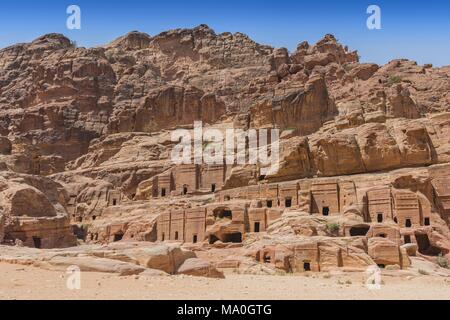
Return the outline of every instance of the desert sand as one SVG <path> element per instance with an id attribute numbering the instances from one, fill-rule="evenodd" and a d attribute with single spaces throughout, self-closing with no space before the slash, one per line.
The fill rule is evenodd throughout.
<path id="1" fill-rule="evenodd" d="M 226 300 L 230 299 L 247 300 L 306 300 L 310 299 L 333 300 L 376 300 L 381 299 L 398 300 L 402 299 L 413 300 L 426 300 L 431 299 L 446 300 L 450 299 L 450 279 L 432 276 L 396 277 L 383 274 L 383 284 L 380 290 L 368 290 L 365 284 L 366 275 L 359 273 L 351 273 L 336 275 L 313 274 L 306 276 L 261 276 L 230 274 L 224 279 L 211 279 L 186 276 L 164 277 L 152 277 L 142 276 L 120 277 L 116 275 L 97 273 L 81 273 L 81 290 L 68 290 L 66 284 L 68 275 L 60 271 L 50 271 L 31 267 L 6 264 L 0 264 L 0 300 L 49 300 L 53 299 L 72 300 L 97 299 L 108 300 Z"/>

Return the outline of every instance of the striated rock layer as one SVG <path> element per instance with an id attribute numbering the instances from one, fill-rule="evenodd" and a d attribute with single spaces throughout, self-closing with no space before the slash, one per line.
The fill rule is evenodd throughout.
<path id="1" fill-rule="evenodd" d="M 373 265 L 407 270 L 414 255 L 445 267 L 450 251 L 450 139 L 450 67 L 435 68 L 406 60 L 395 60 L 384 66 L 359 62 L 358 54 L 341 45 L 332 35 L 327 35 L 316 44 L 300 43 L 294 52 L 257 43 L 242 33 L 217 34 L 204 24 L 193 29 L 173 30 L 154 36 L 134 31 L 102 47 L 78 48 L 62 34 L 48 34 L 28 43 L 16 45 L 0 50 L 0 240 L 3 244 L 41 248 L 56 248 L 82 245 L 77 250 L 90 250 L 88 244 L 131 243 L 138 249 L 124 248 L 124 255 L 114 256 L 109 251 L 83 257 L 66 254 L 45 258 L 53 266 L 79 264 L 90 270 L 112 270 L 119 273 L 140 273 L 155 269 L 171 274 L 222 277 L 220 269 L 251 273 L 328 271 L 335 269 L 364 269 Z M 223 132 L 227 129 L 280 129 L 280 169 L 276 172 L 263 173 L 264 165 L 175 165 L 170 158 L 176 142 L 171 141 L 171 130 L 182 129 L 192 133 L 195 120 Z M 175 267 L 172 262 L 178 251 L 165 246 L 148 247 L 148 242 L 177 242 L 197 254 L 185 254 Z M 207 149 L 211 142 L 205 141 L 202 148 Z"/>

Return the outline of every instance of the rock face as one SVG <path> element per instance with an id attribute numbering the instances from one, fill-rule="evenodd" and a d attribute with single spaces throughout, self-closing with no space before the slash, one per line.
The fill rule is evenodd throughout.
<path id="1" fill-rule="evenodd" d="M 434 68 L 406 60 L 395 60 L 384 66 L 359 62 L 357 52 L 351 52 L 330 34 L 313 45 L 302 41 L 291 55 L 287 49 L 260 45 L 241 33 L 217 34 L 204 24 L 192 29 L 171 30 L 154 36 L 134 31 L 102 47 L 78 48 L 66 37 L 56 34 L 45 35 L 29 43 L 16 45 L 0 50 L 0 243 L 39 248 L 69 247 L 81 244 L 77 250 L 89 252 L 91 245 L 111 246 L 134 243 L 119 251 L 95 249 L 95 256 L 73 258 L 87 269 L 127 274 L 149 273 L 156 269 L 168 274 L 222 277 L 222 269 L 231 269 L 246 273 L 306 272 L 339 269 L 364 269 L 371 265 L 409 267 L 409 254 L 434 262 L 439 254 L 448 259 L 450 251 L 450 141 L 450 96 L 449 67 Z M 175 165 L 170 158 L 177 143 L 171 140 L 172 129 L 181 129 L 192 135 L 196 120 L 223 133 L 230 128 L 242 130 L 280 129 L 280 158 L 279 171 L 264 173 L 267 164 Z M 58 257 L 44 259 L 60 267 L 73 261 Z M 205 140 L 202 146 L 206 151 L 213 144 Z M 255 147 L 249 144 L 248 157 Z"/>
<path id="2" fill-rule="evenodd" d="M 2 241 L 14 244 L 18 241 L 22 244 L 27 246 L 39 248 L 69 247 L 76 245 L 76 241 L 75 237 L 72 233 L 69 217 L 65 208 L 66 194 L 63 190 L 62 186 L 48 179 L 42 178 L 35 176 L 20 175 L 12 173 L 2 173 L 0 177 L 1 193 L 0 191 L 1 215 L 1 235 Z"/>

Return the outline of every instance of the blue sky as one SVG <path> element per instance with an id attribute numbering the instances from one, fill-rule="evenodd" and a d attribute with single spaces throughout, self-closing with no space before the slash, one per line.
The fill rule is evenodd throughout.
<path id="1" fill-rule="evenodd" d="M 19 42 L 28 42 L 43 34 L 53 32 L 62 33 L 77 42 L 79 46 L 89 47 L 104 44 L 134 29 L 154 35 L 169 29 L 193 27 L 203 23 L 207 24 L 218 33 L 228 31 L 245 33 L 259 43 L 295 50 L 297 44 L 304 40 L 314 43 L 328 33 L 332 33 L 344 44 L 359 51 L 362 61 L 383 64 L 395 58 L 407 58 L 423 63 L 432 63 L 437 66 L 450 65 L 450 0 L 409 1 L 403 0 L 323 0 L 319 1 L 285 0 L 130 0 L 123 1 L 112 0 L 52 0 L 3 0 L 0 4 L 0 48 Z M 66 8 L 72 4 L 80 5 L 82 12 L 82 30 L 69 31 L 66 27 Z M 382 30 L 368 30 L 366 26 L 367 15 L 366 8 L 372 4 L 380 5 L 382 12 Z"/>

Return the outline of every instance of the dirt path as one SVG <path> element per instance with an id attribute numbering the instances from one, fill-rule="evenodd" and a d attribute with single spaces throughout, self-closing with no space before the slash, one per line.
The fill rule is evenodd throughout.
<path id="1" fill-rule="evenodd" d="M 82 273 L 81 278 L 81 290 L 71 291 L 66 286 L 68 275 L 59 271 L 51 271 L 15 265 L 0 264 L 0 299 L 133 299 L 156 300 L 160 299 L 181 300 L 210 299 L 216 300 L 225 299 L 300 299 L 429 299 L 450 299 L 450 281 L 447 279 L 429 276 L 421 276 L 410 279 L 391 277 L 384 277 L 381 290 L 368 290 L 364 284 L 364 275 L 358 274 L 351 274 L 343 276 L 324 277 L 323 275 L 315 275 L 310 277 L 298 276 L 270 276 L 228 275 L 226 280 L 216 280 L 181 276 L 171 277 L 120 277 L 115 275 L 95 273 Z"/>

